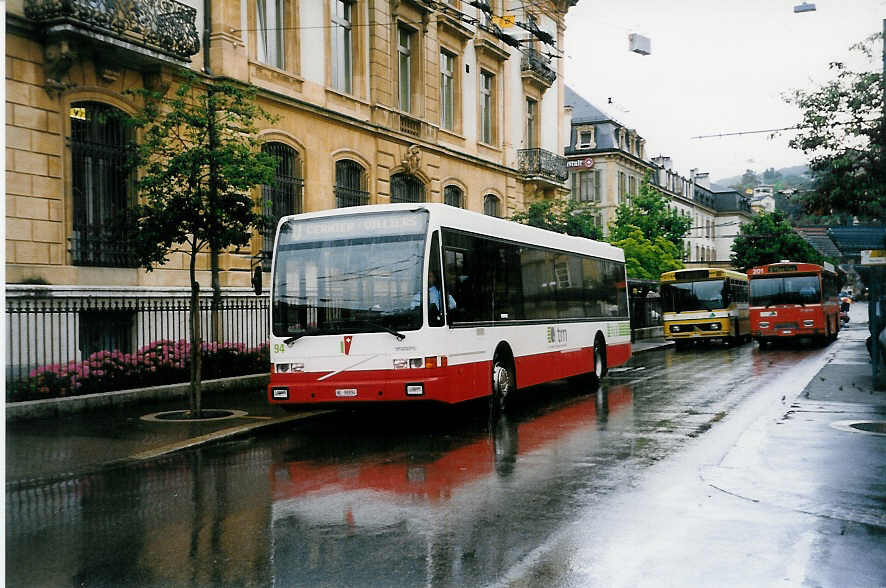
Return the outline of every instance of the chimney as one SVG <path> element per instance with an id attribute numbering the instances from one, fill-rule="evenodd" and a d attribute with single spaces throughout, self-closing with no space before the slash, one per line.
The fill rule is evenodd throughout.
<path id="1" fill-rule="evenodd" d="M 696 184 L 710 190 L 711 186 L 710 176 L 709 172 L 701 172 L 695 174 Z"/>
<path id="2" fill-rule="evenodd" d="M 572 133 L 572 127 L 573 107 L 570 105 L 564 105 L 563 108 L 561 127 L 565 141 L 564 147 L 568 148 L 572 147 L 572 143 L 571 139 Z"/>
<path id="3" fill-rule="evenodd" d="M 671 157 L 660 155 L 652 159 L 653 163 L 664 169 L 668 171 L 672 171 L 672 161 Z"/>

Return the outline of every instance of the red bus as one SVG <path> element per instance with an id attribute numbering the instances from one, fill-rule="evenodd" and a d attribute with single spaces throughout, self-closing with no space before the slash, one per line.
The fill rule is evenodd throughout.
<path id="1" fill-rule="evenodd" d="M 781 338 L 813 337 L 825 343 L 835 340 L 840 328 L 839 278 L 833 265 L 825 262 L 824 266 L 808 263 L 782 261 L 749 269 L 747 273 L 750 281 L 750 316 L 752 337 L 762 346 Z"/>
<path id="2" fill-rule="evenodd" d="M 346 208 L 285 217 L 279 222 L 273 259 L 271 299 L 271 371 L 268 402 L 281 405 L 336 404 L 433 401 L 451 404 L 489 395 L 500 409 L 513 390 L 576 375 L 599 381 L 609 368 L 623 364 L 632 356 L 623 251 L 606 243 L 551 232 L 441 204 L 392 204 Z"/>

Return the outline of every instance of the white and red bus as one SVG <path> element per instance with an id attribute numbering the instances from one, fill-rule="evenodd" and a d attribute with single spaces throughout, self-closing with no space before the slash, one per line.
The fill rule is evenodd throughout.
<path id="1" fill-rule="evenodd" d="M 271 373 L 267 396 L 272 404 L 290 405 L 434 401 L 454 403 L 492 395 L 495 407 L 502 409 L 513 390 L 554 380 L 584 375 L 599 381 L 610 367 L 621 365 L 632 355 L 623 250 L 605 243 L 559 234 L 441 204 L 393 204 L 344 208 L 284 217 L 278 225 L 273 258 L 271 297 Z"/>
<path id="2" fill-rule="evenodd" d="M 811 336 L 825 342 L 836 340 L 841 324 L 840 320 L 839 283 L 838 276 L 833 265 L 825 262 L 824 266 L 808 263 L 782 261 L 749 269 L 751 335 L 762 346 L 779 339 Z"/>

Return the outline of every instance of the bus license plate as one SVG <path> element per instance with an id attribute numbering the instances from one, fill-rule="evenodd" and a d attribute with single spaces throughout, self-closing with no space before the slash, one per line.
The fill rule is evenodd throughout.
<path id="1" fill-rule="evenodd" d="M 357 389 L 336 389 L 335 393 L 337 397 L 357 397 Z"/>

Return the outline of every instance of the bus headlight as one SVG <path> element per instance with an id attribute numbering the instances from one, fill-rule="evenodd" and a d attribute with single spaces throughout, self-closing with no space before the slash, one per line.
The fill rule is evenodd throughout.
<path id="1" fill-rule="evenodd" d="M 763 321 L 759 323 L 760 328 L 767 328 L 770 326 L 768 321 Z"/>
<path id="2" fill-rule="evenodd" d="M 814 325 L 814 320 L 804 320 L 803 323 L 805 327 L 813 327 Z"/>
<path id="3" fill-rule="evenodd" d="M 715 331 L 720 330 L 721 326 L 720 323 L 713 323 L 710 325 L 710 329 L 713 331 Z"/>

